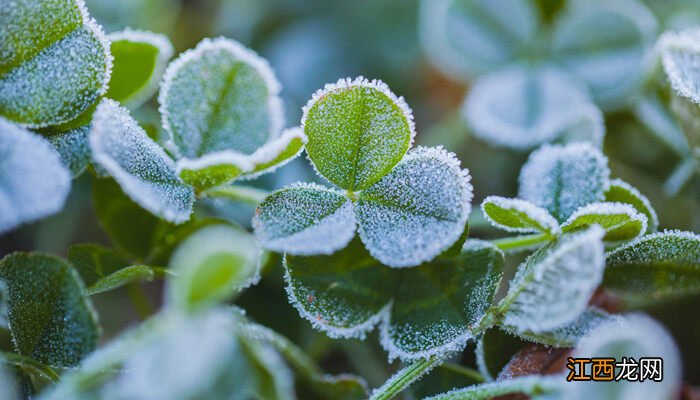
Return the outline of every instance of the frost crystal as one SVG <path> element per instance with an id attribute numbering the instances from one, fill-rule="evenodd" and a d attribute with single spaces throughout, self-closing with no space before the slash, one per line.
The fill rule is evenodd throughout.
<path id="1" fill-rule="evenodd" d="M 519 197 L 546 209 L 560 222 L 564 221 L 578 208 L 590 203 L 604 200 L 604 192 L 608 189 L 610 172 L 607 165 L 607 159 L 600 151 L 585 143 L 576 143 L 563 146 L 557 145 L 553 146 L 545 145 L 531 154 L 527 162 L 522 168 L 519 178 Z"/>
<path id="2" fill-rule="evenodd" d="M 359 223 L 359 235 L 372 255 L 384 264 L 394 267 L 410 267 L 432 259 L 451 245 L 461 236 L 471 208 L 472 188 L 468 171 L 462 169 L 454 154 L 446 151 L 440 147 L 434 148 L 419 147 L 412 151 L 388 174 L 360 194 L 355 207 Z"/>
<path id="3" fill-rule="evenodd" d="M 605 200 L 609 202 L 619 202 L 629 204 L 635 207 L 636 210 L 647 216 L 647 232 L 653 232 L 657 230 L 659 222 L 657 214 L 651 204 L 647 197 L 640 193 L 635 187 L 620 179 L 614 179 L 610 181 L 610 186 L 608 190 L 605 194 Z"/>
<path id="4" fill-rule="evenodd" d="M 80 175 L 86 168 L 90 161 L 91 157 L 88 141 L 89 126 L 84 126 L 64 133 L 54 134 L 48 137 L 49 142 L 58 153 L 63 163 L 71 172 L 74 177 Z"/>
<path id="5" fill-rule="evenodd" d="M 546 232 L 553 235 L 561 233 L 559 223 L 550 215 L 548 211 L 533 204 L 528 201 L 517 199 L 506 198 L 498 196 L 489 196 L 482 202 L 481 207 L 483 213 L 486 219 L 496 227 L 511 232 L 529 233 L 534 232 Z"/>
<path id="6" fill-rule="evenodd" d="M 679 32 L 666 32 L 660 38 L 657 44 L 657 50 L 660 54 L 664 69 L 669 80 L 674 90 L 680 95 L 689 98 L 695 103 L 700 104 L 700 27 L 695 27 Z"/>
<path id="7" fill-rule="evenodd" d="M 106 99 L 98 106 L 93 118 L 93 124 L 89 137 L 93 160 L 110 174 L 118 182 L 125 193 L 141 206 L 154 214 L 174 223 L 180 223 L 188 220 L 192 211 L 194 196 L 192 188 L 186 185 L 175 175 L 174 164 L 162 148 L 150 139 L 144 131 L 129 114 L 127 110 L 112 100 Z"/>
<path id="8" fill-rule="evenodd" d="M 576 210 L 562 225 L 562 231 L 567 232 L 575 230 L 581 227 L 596 224 L 602 227 L 606 232 L 604 240 L 613 242 L 632 239 L 643 234 L 647 229 L 647 218 L 644 214 L 640 213 L 630 204 L 616 203 L 596 202 L 584 206 Z"/>
<path id="9" fill-rule="evenodd" d="M 0 233 L 8 231 L 23 223 L 32 221 L 55 213 L 61 210 L 68 195 L 71 184 L 69 171 L 63 166 L 60 157 L 44 138 L 23 129 L 0 117 Z"/>

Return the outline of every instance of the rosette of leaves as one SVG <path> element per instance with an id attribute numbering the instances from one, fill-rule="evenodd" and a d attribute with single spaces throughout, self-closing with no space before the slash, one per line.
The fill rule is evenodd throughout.
<path id="1" fill-rule="evenodd" d="M 602 117 L 596 105 L 607 111 L 627 106 L 632 98 L 639 92 L 644 79 L 644 59 L 655 38 L 657 27 L 656 19 L 643 3 L 633 0 L 611 2 L 578 0 L 568 1 L 564 7 L 552 9 L 535 1 L 501 0 L 423 0 L 420 14 L 420 31 L 424 50 L 436 66 L 457 80 L 473 82 L 463 110 L 467 124 L 476 136 L 495 145 L 525 150 L 552 141 L 589 141 L 600 146 L 604 133 Z"/>

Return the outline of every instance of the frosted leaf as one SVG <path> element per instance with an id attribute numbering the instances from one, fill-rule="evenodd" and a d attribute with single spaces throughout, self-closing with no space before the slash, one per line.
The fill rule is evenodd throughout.
<path id="1" fill-rule="evenodd" d="M 411 269 L 394 269 L 383 265 L 371 257 L 359 240 L 353 240 L 346 248 L 331 255 L 305 257 L 285 255 L 289 300 L 304 318 L 308 319 L 316 328 L 324 331 L 331 337 L 364 337 L 376 324 L 381 322 L 381 342 L 390 359 L 398 357 L 405 360 L 426 357 L 463 349 L 468 339 L 473 337 L 472 327 L 480 322 L 498 289 L 502 273 L 503 255 L 497 248 L 485 242 L 467 241 L 461 254 L 453 258 L 440 258 Z"/>
<path id="2" fill-rule="evenodd" d="M 588 229 L 564 235 L 538 250 L 521 265 L 512 280 L 506 297 L 501 301 L 499 308 L 504 314 L 504 325 L 515 332 L 530 331 L 536 333 L 549 331 L 573 322 L 585 308 L 593 292 L 601 281 L 605 264 L 603 240 L 604 230 L 594 225 Z"/>
<path id="3" fill-rule="evenodd" d="M 0 234 L 8 231 L 24 223 L 33 221 L 55 213 L 62 209 L 69 192 L 71 184 L 69 171 L 63 166 L 58 154 L 52 149 L 48 142 L 41 137 L 23 129 L 0 117 Z"/>
<path id="4" fill-rule="evenodd" d="M 411 267 L 432 259 L 456 242 L 462 234 L 471 209 L 472 188 L 468 171 L 460 168 L 459 160 L 441 147 L 431 148 L 420 147 L 408 153 L 396 167 L 379 181 L 359 194 L 355 207 L 359 225 L 359 235 L 372 256 L 387 265 L 394 267 Z"/>
<path id="5" fill-rule="evenodd" d="M 595 108 L 590 102 L 584 88 L 577 84 L 575 80 L 562 71 L 550 66 L 534 68 L 517 65 L 488 74 L 475 82 L 469 93 L 463 108 L 464 117 L 477 137 L 495 145 L 518 149 L 527 149 L 555 140 L 558 136 L 568 134 L 572 141 L 584 139 L 602 143 L 603 129 L 599 114 L 595 114 Z"/>
<path id="6" fill-rule="evenodd" d="M 308 138 L 306 149 L 309 158 L 320 175 L 341 188 L 356 191 L 365 189 L 387 174 L 403 157 L 411 145 L 415 132 L 412 112 L 401 96 L 397 97 L 383 82 L 376 80 L 369 81 L 361 76 L 353 80 L 349 78 L 340 80 L 334 84 L 329 84 L 315 93 L 304 108 L 301 126 Z"/>
<path id="7" fill-rule="evenodd" d="M 553 36 L 553 49 L 556 58 L 575 73 L 588 84 L 596 103 L 604 109 L 618 108 L 624 105 L 639 90 L 644 74 L 643 61 L 656 36 L 657 24 L 655 17 L 644 4 L 636 0 L 619 0 L 615 1 L 595 0 L 577 0 L 568 2 L 568 6 L 561 17 L 556 21 Z"/>
<path id="8" fill-rule="evenodd" d="M 85 289 L 77 274 L 67 262 L 54 256 L 37 253 L 13 253 L 0 260 L 0 282 L 6 290 L 7 296 L 5 303 L 10 330 L 17 352 L 48 365 L 62 367 L 70 367 L 78 365 L 83 357 L 95 349 L 99 335 L 96 315 L 89 300 L 85 296 Z"/>
<path id="9" fill-rule="evenodd" d="M 355 217 L 351 203 L 348 198 L 337 192 L 319 185 L 298 183 L 279 190 L 269 195 L 260 203 L 252 222 L 255 235 L 263 247 L 269 250 L 299 255 L 328 254 L 346 246 L 355 235 Z"/>
<path id="10" fill-rule="evenodd" d="M 278 138 L 267 143 L 254 152 L 251 156 L 253 167 L 252 171 L 244 173 L 241 177 L 243 179 L 252 179 L 264 174 L 272 172 L 297 157 L 302 151 L 308 139 L 300 128 L 296 127 L 285 130 Z"/>
<path id="11" fill-rule="evenodd" d="M 487 72 L 506 64 L 524 54 L 529 46 L 534 41 L 540 24 L 538 11 L 532 2 L 515 0 L 423 0 L 420 9 L 420 37 L 423 48 L 432 63 L 451 76 L 463 80 L 471 79 L 475 75 Z"/>
<path id="12" fill-rule="evenodd" d="M 660 55 L 664 70 L 670 82 L 672 87 L 679 95 L 689 98 L 695 103 L 700 104 L 700 28 L 694 27 L 678 32 L 667 32 L 662 35 L 657 43 L 657 50 Z"/>
<path id="13" fill-rule="evenodd" d="M 578 208 L 593 202 L 604 200 L 604 192 L 608 189 L 610 172 L 607 163 L 607 159 L 600 151 L 585 143 L 575 143 L 564 146 L 558 145 L 545 145 L 532 153 L 521 170 L 519 178 L 519 197 L 548 210 L 558 221 L 563 222 Z"/>
<path id="14" fill-rule="evenodd" d="M 669 333 L 660 325 L 649 317 L 639 314 L 633 314 L 603 324 L 589 334 L 573 352 L 572 357 L 585 358 L 604 356 L 614 358 L 619 362 L 625 358 L 628 363 L 639 364 L 640 358 L 653 357 L 663 358 L 663 381 L 653 381 L 647 378 L 643 382 L 637 381 L 631 382 L 624 379 L 608 382 L 572 382 L 566 384 L 566 398 L 575 400 L 594 399 L 671 399 L 678 395 L 681 384 L 681 362 L 679 353 Z M 616 368 L 616 374 L 621 372 L 621 368 Z"/>
<path id="15" fill-rule="evenodd" d="M 283 111 L 279 95 L 280 85 L 268 63 L 251 50 L 232 40 L 224 38 L 202 40 L 195 48 L 183 53 L 169 65 L 165 73 L 158 98 L 164 127 L 168 133 L 176 156 L 194 159 L 213 152 L 230 151 L 246 154 L 251 154 L 265 143 L 279 135 L 283 126 Z"/>
<path id="16" fill-rule="evenodd" d="M 486 400 L 516 394 L 525 394 L 529 400 L 557 400 L 562 398 L 560 394 L 562 386 L 561 382 L 565 378 L 559 375 L 551 376 L 546 376 L 532 375 L 518 377 L 502 381 L 484 383 L 454 390 L 424 399 L 425 400 Z"/>
<path id="17" fill-rule="evenodd" d="M 169 307 L 182 310 L 200 310 L 217 304 L 231 297 L 237 291 L 256 283 L 260 277 L 259 272 L 261 251 L 253 236 L 243 230 L 226 225 L 204 226 L 181 243 L 171 257 L 168 269 L 178 276 L 169 279 L 166 291 L 166 300 Z"/>
<path id="18" fill-rule="evenodd" d="M 86 125 L 82 127 L 74 129 L 64 133 L 59 133 L 48 136 L 49 143 L 58 153 L 62 162 L 70 171 L 74 178 L 83 173 L 90 161 L 91 157 L 88 141 L 88 134 L 90 127 Z"/>
<path id="19" fill-rule="evenodd" d="M 700 235 L 691 232 L 671 231 L 664 232 L 647 235 L 617 248 L 609 253 L 606 260 L 607 267 L 604 278 L 603 285 L 621 297 L 631 302 L 657 302 L 663 299 L 668 299 L 700 293 Z"/>
<path id="20" fill-rule="evenodd" d="M 605 242 L 618 242 L 633 239 L 645 233 L 647 229 L 647 217 L 643 214 L 637 211 L 632 205 L 620 203 L 597 202 L 589 204 L 578 209 L 562 224 L 562 232 L 571 232 L 586 226 L 596 224 L 603 228 L 606 232 L 604 238 Z"/>
<path id="21" fill-rule="evenodd" d="M 94 162 L 106 170 L 119 184 L 124 192 L 139 205 L 155 215 L 172 222 L 179 223 L 188 220 L 192 212 L 193 198 L 193 190 L 179 179 L 175 174 L 174 163 L 160 146 L 153 142 L 125 109 L 112 100 L 105 100 L 98 106 L 93 118 L 92 129 L 89 136 L 90 144 Z"/>
<path id="22" fill-rule="evenodd" d="M 111 42 L 110 51 L 114 58 L 112 74 L 106 97 L 113 99 L 133 109 L 137 108 L 150 98 L 157 91 L 159 83 L 168 61 L 173 56 L 173 48 L 167 36 L 146 31 L 128 29 L 108 35 Z"/>
<path id="23" fill-rule="evenodd" d="M 511 232 L 529 233 L 544 232 L 554 236 L 561 232 L 558 222 L 545 210 L 525 200 L 495 196 L 488 196 L 481 204 L 482 211 L 486 219 L 495 227 Z"/>
<path id="24" fill-rule="evenodd" d="M 109 52 L 109 44 L 100 27 L 89 17 L 82 1 L 76 0 L 50 0 L 46 1 L 26 0 L 6 3 L 0 20 L 0 115 L 28 127 L 42 127 L 64 123 L 78 117 L 99 99 L 106 91 L 111 68 L 111 56 Z"/>
<path id="25" fill-rule="evenodd" d="M 655 232 L 657 230 L 659 222 L 658 217 L 648 198 L 639 192 L 635 187 L 620 179 L 614 179 L 610 181 L 610 186 L 605 193 L 605 200 L 608 202 L 616 202 L 630 204 L 639 212 L 643 214 L 647 217 L 647 233 Z"/>

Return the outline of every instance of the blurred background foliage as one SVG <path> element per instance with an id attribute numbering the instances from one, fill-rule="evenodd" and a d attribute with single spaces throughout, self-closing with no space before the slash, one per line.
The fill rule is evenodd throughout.
<path id="1" fill-rule="evenodd" d="M 485 225 L 477 206 L 486 195 L 516 196 L 518 173 L 528 154 L 491 146 L 473 138 L 463 121 L 459 110 L 469 87 L 442 74 L 430 64 L 420 46 L 418 31 L 419 0 L 364 0 L 342 1 L 313 0 L 86 0 L 90 13 L 110 32 L 129 27 L 168 34 L 178 53 L 192 47 L 203 38 L 222 35 L 238 40 L 269 60 L 282 84 L 288 126 L 299 125 L 301 108 L 316 90 L 340 78 L 362 76 L 384 80 L 398 95 L 404 96 L 414 112 L 418 144 L 441 145 L 458 154 L 463 166 L 470 170 L 475 191 L 471 236 L 493 238 L 497 233 Z M 605 114 L 606 134 L 603 151 L 609 157 L 613 176 L 626 180 L 648 196 L 660 216 L 660 229 L 700 230 L 700 182 L 696 176 L 678 196 L 668 197 L 661 188 L 679 161 L 674 153 L 659 143 L 628 110 Z M 287 301 L 279 257 L 272 257 L 266 268 L 263 281 L 236 300 L 253 319 L 282 333 L 303 347 L 331 373 L 356 372 L 366 378 L 371 386 L 378 386 L 398 367 L 397 361 L 387 366 L 385 354 L 374 337 L 362 342 L 355 340 L 332 340 L 312 330 Z M 110 244 L 96 220 L 92 203 L 90 174 L 83 174 L 74 184 L 67 206 L 61 213 L 18 229 L 0 238 L 0 257 L 15 250 L 35 250 L 64 255 L 71 244 L 89 242 Z M 699 298 L 656 306 L 648 311 L 671 330 L 683 353 L 687 380 L 700 385 L 700 337 Z M 140 320 L 139 312 L 126 301 L 125 288 L 93 297 L 102 319 L 103 342 Z M 660 31 L 700 24 L 700 3 L 696 0 L 645 0 L 659 20 Z M 296 181 L 318 180 L 303 156 L 273 174 L 254 182 L 256 186 L 271 190 Z M 226 218 L 248 227 L 254 208 L 218 200 L 198 203 L 198 213 Z M 134 113 L 140 122 L 155 134 L 159 125 L 155 98 Z M 546 21 L 563 6 L 563 0 L 539 0 Z M 151 304 L 156 308 L 161 298 L 162 282 L 144 284 Z M 462 355 L 464 365 L 474 365 L 472 345 Z M 0 336 L 0 350 L 11 349 L 10 338 Z M 429 395 L 429 384 L 415 387 Z M 427 380 L 449 379 L 448 373 Z M 518 264 L 518 257 L 510 257 L 511 267 Z"/>

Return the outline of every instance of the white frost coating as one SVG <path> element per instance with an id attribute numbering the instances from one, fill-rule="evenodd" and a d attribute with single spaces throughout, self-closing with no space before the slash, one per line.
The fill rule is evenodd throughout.
<path id="1" fill-rule="evenodd" d="M 239 179 L 246 180 L 253 179 L 261 175 L 273 172 L 277 169 L 285 165 L 297 157 L 303 150 L 308 139 L 300 127 L 293 127 L 284 130 L 278 138 L 272 140 L 261 147 L 253 153 L 250 157 L 254 165 L 257 166 L 274 162 L 288 147 L 293 140 L 298 139 L 303 143 L 295 154 L 279 162 L 264 169 L 250 173 L 246 173 Z"/>
<path id="2" fill-rule="evenodd" d="M 620 187 L 629 192 L 641 202 L 649 213 L 651 217 L 651 219 L 648 218 L 648 229 L 655 231 L 658 227 L 659 223 L 658 216 L 656 212 L 648 198 L 639 191 L 638 189 L 626 182 L 621 179 L 614 179 L 610 181 L 610 186 L 613 187 L 613 186 Z"/>
<path id="3" fill-rule="evenodd" d="M 538 69 L 517 65 L 487 75 L 476 81 L 470 91 L 464 104 L 463 113 L 468 123 L 477 137 L 495 145 L 518 149 L 527 149 L 556 139 L 558 135 L 566 135 L 567 129 L 572 137 L 578 136 L 578 140 L 587 136 L 597 145 L 603 134 L 601 130 L 602 121 L 594 119 L 601 116 L 590 110 L 595 108 L 589 100 L 585 87 L 577 83 L 575 78 L 553 67 L 545 67 Z"/>
<path id="4" fill-rule="evenodd" d="M 384 264 L 394 267 L 411 267 L 431 260 L 454 243 L 461 235 L 470 212 L 473 191 L 468 170 L 462 170 L 456 156 L 441 147 L 428 148 L 418 147 L 408 153 L 396 167 L 376 183 L 360 193 L 355 209 L 358 219 L 360 237 L 372 256 Z"/>
<path id="5" fill-rule="evenodd" d="M 653 246 L 649 246 L 645 247 L 641 250 L 637 249 L 641 244 L 658 239 L 672 238 L 668 240 L 679 239 L 685 239 L 696 242 L 700 244 L 700 235 L 691 232 L 676 230 L 666 230 L 662 232 L 658 232 L 646 235 L 624 244 L 612 250 L 605 255 L 609 258 L 615 258 L 616 263 L 636 262 L 640 260 L 650 259 L 663 260 L 683 258 L 693 251 L 698 251 L 697 248 L 693 249 L 684 247 L 672 242 L 668 248 L 664 248 Z M 624 255 L 631 249 L 634 251 L 628 255 L 633 258 L 628 258 Z"/>
<path id="6" fill-rule="evenodd" d="M 428 349 L 415 352 L 408 352 L 400 348 L 392 337 L 391 332 L 391 314 L 389 311 L 380 325 L 380 343 L 382 347 L 387 353 L 388 361 L 391 362 L 396 359 L 406 362 L 422 359 L 426 359 L 432 356 L 457 352 L 462 351 L 466 346 L 469 340 L 474 338 L 473 333 L 468 330 L 456 336 L 450 341 L 439 346 L 435 346 Z M 442 327 L 437 324 L 431 331 L 440 331 Z M 451 330 L 454 328 L 448 326 L 447 329 Z M 415 333 L 420 336 L 420 331 Z"/>
<path id="7" fill-rule="evenodd" d="M 631 221 L 640 221 L 640 228 L 635 236 L 642 235 L 647 229 L 648 220 L 647 216 L 639 212 L 631 204 L 612 202 L 596 202 L 584 206 L 576 210 L 562 225 L 562 229 L 566 229 L 570 225 L 580 218 L 590 215 L 602 215 L 606 216 L 619 215 L 626 215 L 629 219 L 617 225 L 611 226 L 603 226 L 607 231 L 611 231 L 627 224 Z"/>
<path id="8" fill-rule="evenodd" d="M 561 231 L 559 224 L 549 213 L 547 210 L 537 206 L 530 202 L 525 200 L 514 198 L 506 198 L 498 196 L 488 196 L 481 204 L 482 211 L 486 219 L 495 227 L 511 232 L 530 233 L 541 231 L 535 227 L 528 228 L 526 227 L 516 227 L 504 225 L 492 219 L 485 209 L 486 204 L 491 203 L 502 209 L 518 211 L 525 214 L 530 218 L 534 220 L 549 233 L 557 236 Z"/>
<path id="9" fill-rule="evenodd" d="M 578 208 L 592 202 L 604 200 L 604 192 L 608 189 L 610 171 L 607 164 L 608 160 L 601 151 L 586 143 L 573 143 L 565 146 L 557 145 L 545 145 L 532 153 L 521 170 L 519 177 L 519 197 L 546 209 L 559 221 L 564 221 Z"/>
<path id="10" fill-rule="evenodd" d="M 194 198 L 193 189 L 182 182 L 175 174 L 174 163 L 160 146 L 153 142 L 130 115 L 128 111 L 113 100 L 106 99 L 97 108 L 94 114 L 89 140 L 94 161 L 107 171 L 120 185 L 123 191 L 133 200 L 147 210 L 171 222 L 180 223 L 189 219 L 192 209 Z"/>
<path id="11" fill-rule="evenodd" d="M 593 292 L 602 280 L 605 263 L 604 248 L 602 240 L 605 232 L 600 226 L 595 225 L 584 231 L 562 236 L 558 241 L 539 250 L 531 256 L 521 265 L 512 281 L 508 293 L 499 306 L 505 311 L 504 324 L 516 331 L 546 332 L 560 327 L 573 321 L 584 311 Z"/>
<path id="12" fill-rule="evenodd" d="M 253 162 L 248 155 L 231 150 L 225 150 L 207 154 L 199 158 L 194 159 L 182 158 L 175 163 L 175 170 L 178 176 L 185 170 L 196 171 L 219 165 L 224 165 L 229 164 L 234 166 L 244 172 L 248 172 L 253 170 L 254 166 Z"/>
<path id="13" fill-rule="evenodd" d="M 69 171 L 64 167 L 58 154 L 45 139 L 22 128 L 0 117 L 0 234 L 8 231 L 23 223 L 29 222 L 55 213 L 62 209 L 70 190 L 71 180 Z"/>
<path id="14" fill-rule="evenodd" d="M 64 133 L 53 134 L 47 138 L 52 146 L 59 154 L 63 163 L 71 172 L 74 177 L 80 175 L 86 168 L 90 161 L 90 151 L 87 136 L 91 127 L 86 125 L 69 131 Z"/>
<path id="15" fill-rule="evenodd" d="M 694 27 L 678 32 L 667 32 L 662 34 L 656 46 L 656 50 L 660 54 L 662 63 L 667 76 L 674 90 L 680 95 L 688 98 L 700 105 L 700 27 Z"/>
<path id="16" fill-rule="evenodd" d="M 351 201 L 339 192 L 316 184 L 296 183 L 269 195 L 261 203 L 252 222 L 255 235 L 263 247 L 269 250 L 297 255 L 307 255 L 330 254 L 346 246 L 355 235 L 356 221 Z"/>

